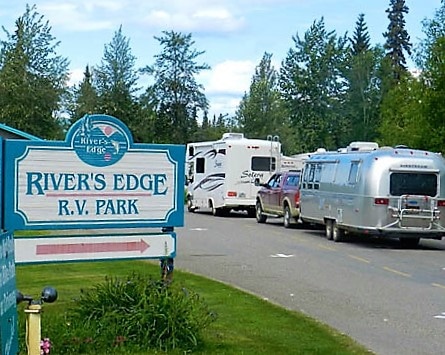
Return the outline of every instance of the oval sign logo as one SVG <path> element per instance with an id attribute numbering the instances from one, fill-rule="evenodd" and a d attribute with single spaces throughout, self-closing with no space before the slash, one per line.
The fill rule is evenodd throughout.
<path id="1" fill-rule="evenodd" d="M 77 156 L 84 162 L 92 166 L 100 167 L 104 167 L 112 165 L 119 161 L 129 149 L 129 142 L 126 134 L 121 127 L 110 121 L 101 121 L 91 120 L 91 117 L 87 116 L 83 118 L 73 137 L 72 144 Z"/>

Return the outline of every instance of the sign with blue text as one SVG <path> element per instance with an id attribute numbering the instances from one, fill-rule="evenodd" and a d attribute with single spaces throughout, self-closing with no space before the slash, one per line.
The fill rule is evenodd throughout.
<path id="1" fill-rule="evenodd" d="M 67 133 L 65 141 L 41 141 L 5 140 L 4 148 L 5 164 L 5 183 L 11 187 L 5 190 L 4 229 L 63 229 L 184 226 L 184 169 L 185 147 L 181 145 L 153 144 L 134 144 L 130 130 L 118 119 L 107 115 L 86 115 L 72 125 Z"/>
<path id="2" fill-rule="evenodd" d="M 14 242 L 12 233 L 0 233 L 0 296 L 0 325 L 1 347 L 1 354 L 16 354 L 18 351 L 18 331 L 17 326 L 18 322 L 17 318 L 16 295 L 16 280 L 15 267 Z"/>

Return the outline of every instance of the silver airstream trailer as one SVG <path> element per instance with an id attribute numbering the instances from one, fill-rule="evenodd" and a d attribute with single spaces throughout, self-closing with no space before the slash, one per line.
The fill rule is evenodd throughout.
<path id="1" fill-rule="evenodd" d="M 445 159 L 439 154 L 426 151 L 411 149 L 404 146 L 379 148 L 375 142 L 354 142 L 344 149 L 334 152 L 322 152 L 314 154 L 305 162 L 300 187 L 300 217 L 303 222 L 319 224 L 325 227 L 326 237 L 335 241 L 343 241 L 346 233 L 377 235 L 381 237 L 397 237 L 405 245 L 416 246 L 421 238 L 440 239 L 445 235 Z"/>

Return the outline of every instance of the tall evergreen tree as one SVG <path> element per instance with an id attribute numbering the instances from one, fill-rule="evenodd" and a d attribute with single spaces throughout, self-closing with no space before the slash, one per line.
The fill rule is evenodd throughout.
<path id="1" fill-rule="evenodd" d="M 352 55 L 355 56 L 370 50 L 370 38 L 367 26 L 365 20 L 365 16 L 362 12 L 358 17 L 355 28 L 352 38 L 349 38 L 352 48 Z"/>
<path id="2" fill-rule="evenodd" d="M 96 90 L 93 85 L 93 75 L 88 64 L 85 69 L 84 76 L 82 80 L 79 85 L 74 87 L 74 96 L 71 111 L 72 122 L 82 117 L 86 114 L 93 114 L 98 111 L 99 103 L 99 99 Z"/>
<path id="3" fill-rule="evenodd" d="M 298 146 L 298 152 L 310 152 L 322 146 L 331 149 L 345 145 L 349 125 L 344 118 L 344 107 L 345 95 L 347 87 L 344 74 L 345 70 L 347 51 L 346 45 L 347 41 L 346 35 L 337 38 L 335 31 L 327 32 L 323 19 L 314 22 L 302 39 L 298 35 L 293 37 L 294 47 L 289 50 L 280 70 L 280 86 L 282 94 L 288 108 L 292 126 L 296 136 L 295 142 Z"/>
<path id="4" fill-rule="evenodd" d="M 115 33 L 111 42 L 104 47 L 104 55 L 101 61 L 101 65 L 94 69 L 93 73 L 94 79 L 94 85 L 99 96 L 99 110 L 103 113 L 111 115 L 116 117 L 123 121 L 133 132 L 137 131 L 139 127 L 134 125 L 134 121 L 138 113 L 139 108 L 136 94 L 139 89 L 137 85 L 138 73 L 135 67 L 136 57 L 132 54 L 129 39 L 122 33 L 122 25 Z"/>
<path id="5" fill-rule="evenodd" d="M 409 10 L 405 3 L 405 0 L 390 0 L 390 7 L 385 11 L 388 15 L 389 23 L 387 30 L 383 35 L 386 39 L 384 46 L 386 52 L 386 56 L 392 71 L 392 75 L 395 82 L 399 82 L 402 76 L 404 76 L 407 72 L 407 67 L 406 63 L 405 52 L 409 55 L 411 55 L 411 49 L 412 45 L 410 42 L 410 37 L 405 27 L 405 14 L 408 14 Z"/>
<path id="6" fill-rule="evenodd" d="M 8 125 L 43 138 L 51 139 L 63 137 L 62 126 L 64 119 L 61 114 L 63 110 L 62 104 L 64 95 L 69 91 L 67 86 L 68 74 L 68 60 L 56 54 L 56 50 L 59 44 L 52 35 L 50 25 L 37 11 L 35 6 L 31 7 L 27 5 L 25 13 L 15 21 L 15 32 L 11 34 L 3 27 L 7 39 L 1 42 L 0 63 L 0 120 Z"/>
<path id="7" fill-rule="evenodd" d="M 172 31 L 163 31 L 163 36 L 154 38 L 163 46 L 160 54 L 155 55 L 156 60 L 153 65 L 145 67 L 142 71 L 154 77 L 154 84 L 147 89 L 146 95 L 151 101 L 157 113 L 157 119 L 155 123 L 156 140 L 160 143 L 186 143 L 192 139 L 197 128 L 196 123 L 197 114 L 208 110 L 208 102 L 205 96 L 203 86 L 196 81 L 196 76 L 202 71 L 211 68 L 206 64 L 200 64 L 196 63 L 197 58 L 204 53 L 193 48 L 195 44 L 190 33 L 186 35 Z"/>
<path id="8" fill-rule="evenodd" d="M 351 47 L 348 70 L 346 75 L 349 83 L 347 103 L 347 114 L 353 128 L 350 132 L 349 141 L 360 140 L 375 140 L 377 136 L 380 96 L 380 88 L 378 76 L 378 71 L 381 60 L 381 51 L 378 47 L 374 49 L 370 49 L 370 38 L 364 18 L 364 14 L 360 14 L 357 21 L 353 36 L 349 39 Z"/>

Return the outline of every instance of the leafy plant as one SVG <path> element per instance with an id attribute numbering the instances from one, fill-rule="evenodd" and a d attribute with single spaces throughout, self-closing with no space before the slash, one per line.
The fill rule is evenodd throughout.
<path id="1" fill-rule="evenodd" d="M 173 284 L 166 286 L 162 281 L 147 279 L 136 272 L 126 278 L 112 277 L 88 290 L 84 290 L 74 304 L 72 311 L 65 318 L 65 331 L 62 336 L 63 344 L 58 343 L 68 353 L 90 353 L 94 350 L 115 349 L 120 347 L 127 349 L 155 349 L 163 351 L 174 349 L 180 349 L 184 351 L 190 351 L 198 347 L 201 339 L 201 332 L 215 319 L 215 315 L 209 310 L 205 302 L 194 292 Z"/>

